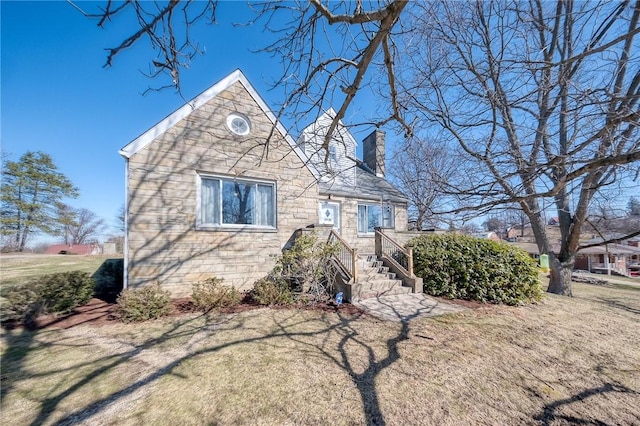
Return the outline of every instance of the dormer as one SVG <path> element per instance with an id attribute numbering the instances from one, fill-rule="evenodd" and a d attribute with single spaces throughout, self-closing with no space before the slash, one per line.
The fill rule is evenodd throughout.
<path id="1" fill-rule="evenodd" d="M 355 171 L 357 164 L 355 160 L 356 148 L 356 142 L 344 124 L 340 121 L 329 144 L 328 151 L 322 147 L 332 121 L 335 116 L 335 111 L 331 108 L 303 130 L 298 142 L 300 147 L 309 159 L 310 164 L 317 169 L 323 181 L 334 181 L 349 185 L 355 185 Z"/>

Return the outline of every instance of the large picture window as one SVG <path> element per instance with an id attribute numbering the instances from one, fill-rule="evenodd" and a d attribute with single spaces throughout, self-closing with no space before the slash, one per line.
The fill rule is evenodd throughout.
<path id="1" fill-rule="evenodd" d="M 382 205 L 378 204 L 358 204 L 358 233 L 362 234 L 369 233 L 373 233 L 376 227 L 389 228 L 394 228 L 394 207 L 389 204 Z"/>
<path id="2" fill-rule="evenodd" d="M 217 177 L 200 176 L 200 193 L 199 226 L 238 226 L 264 228 L 275 228 L 276 207 L 275 198 L 275 184 L 268 182 L 260 182 L 248 180 Z"/>

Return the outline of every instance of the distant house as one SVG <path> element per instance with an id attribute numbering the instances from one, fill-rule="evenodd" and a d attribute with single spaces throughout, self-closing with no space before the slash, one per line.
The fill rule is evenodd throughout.
<path id="1" fill-rule="evenodd" d="M 508 244 L 512 245 L 521 249 L 527 252 L 531 257 L 535 259 L 539 259 L 540 255 L 540 253 L 537 244 L 532 242 L 509 242 Z"/>
<path id="2" fill-rule="evenodd" d="M 355 158 L 356 142 L 342 122 L 325 150 L 323 144 L 334 112 L 330 109 L 308 125 L 297 139 L 291 137 L 241 71 L 238 69 L 174 112 L 120 150 L 126 162 L 126 197 L 125 286 L 136 287 L 157 283 L 177 297 L 190 294 L 192 283 L 215 276 L 240 289 L 249 289 L 256 280 L 267 275 L 274 266 L 274 259 L 301 229 L 313 227 L 322 231 L 325 239 L 332 229 L 349 247 L 362 253 L 374 253 L 375 228 L 384 228 L 386 234 L 394 235 L 407 230 L 407 197 L 385 179 L 384 133 L 377 130 L 364 139 L 364 161 Z"/>
<path id="3" fill-rule="evenodd" d="M 102 253 L 101 249 L 99 244 L 72 245 L 62 244 L 50 245 L 45 251 L 45 254 L 63 254 L 86 255 L 97 255 Z"/>
<path id="4" fill-rule="evenodd" d="M 476 232 L 471 235 L 477 238 L 488 239 L 494 241 L 502 241 L 501 237 L 495 232 L 491 231 L 483 232 Z"/>
<path id="5" fill-rule="evenodd" d="M 640 276 L 640 249 L 639 244 L 640 240 L 636 237 L 618 242 L 591 247 L 580 250 L 576 257 L 575 269 L 585 270 L 596 273 L 617 274 L 627 276 Z M 604 241 L 602 238 L 595 238 L 583 244 L 598 243 Z M 606 237 L 607 240 L 616 239 L 616 235 Z"/>

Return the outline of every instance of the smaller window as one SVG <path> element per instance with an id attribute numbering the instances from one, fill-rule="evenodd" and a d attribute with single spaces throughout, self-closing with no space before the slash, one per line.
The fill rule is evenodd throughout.
<path id="1" fill-rule="evenodd" d="M 226 123 L 230 131 L 237 135 L 244 136 L 248 135 L 251 129 L 250 126 L 250 122 L 248 118 L 238 113 L 232 113 L 227 116 Z"/>
<path id="2" fill-rule="evenodd" d="M 389 228 L 394 228 L 394 206 L 390 204 L 385 204 L 381 206 L 380 204 L 358 204 L 358 233 L 362 234 L 373 233 L 376 227 Z"/>

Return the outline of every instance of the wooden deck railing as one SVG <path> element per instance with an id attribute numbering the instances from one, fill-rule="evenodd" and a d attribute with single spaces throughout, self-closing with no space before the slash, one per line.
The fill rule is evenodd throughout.
<path id="1" fill-rule="evenodd" d="M 328 238 L 328 243 L 333 244 L 337 244 L 338 248 L 337 252 L 333 257 L 338 264 L 348 276 L 348 282 L 357 282 L 358 277 L 357 256 L 357 249 L 351 247 L 332 229 Z"/>
<path id="2" fill-rule="evenodd" d="M 413 252 L 411 248 L 407 249 L 404 248 L 392 239 L 383 233 L 381 229 L 376 228 L 375 233 L 375 251 L 379 259 L 384 259 L 391 263 L 409 278 L 415 277 L 413 270 Z"/>

